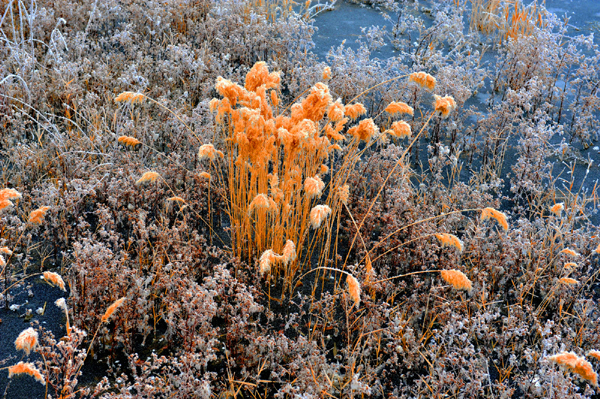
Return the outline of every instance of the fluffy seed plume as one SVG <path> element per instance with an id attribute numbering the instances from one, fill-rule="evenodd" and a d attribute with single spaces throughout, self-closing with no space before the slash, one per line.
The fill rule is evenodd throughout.
<path id="1" fill-rule="evenodd" d="M 434 107 L 435 111 L 440 113 L 443 118 L 447 118 L 452 111 L 456 109 L 457 105 L 453 97 L 449 96 L 442 97 L 440 96 L 434 95 Z"/>
<path id="2" fill-rule="evenodd" d="M 106 311 L 104 315 L 102 316 L 101 321 L 103 323 L 107 322 L 108 320 L 112 315 L 122 304 L 125 300 L 126 298 L 124 297 L 117 300 L 111 305 L 109 307 Z"/>
<path id="3" fill-rule="evenodd" d="M 347 279 L 346 280 L 348 288 L 348 292 L 354 301 L 357 308 L 358 310 L 360 303 L 361 287 L 359 282 L 358 281 L 355 277 L 351 275 L 347 275 Z"/>
<path id="4" fill-rule="evenodd" d="M 128 102 L 132 104 L 136 102 L 142 102 L 145 96 L 141 93 L 126 91 L 117 96 L 115 99 L 115 102 Z"/>
<path id="5" fill-rule="evenodd" d="M 508 229 L 508 225 L 507 218 L 505 214 L 492 208 L 489 207 L 482 210 L 481 219 L 483 221 L 487 220 L 491 218 L 496 220 L 502 227 L 506 232 Z"/>
<path id="6" fill-rule="evenodd" d="M 344 114 L 352 119 L 355 119 L 362 115 L 366 113 L 366 109 L 363 104 L 359 103 L 354 103 L 356 104 L 349 104 L 344 107 Z"/>
<path id="7" fill-rule="evenodd" d="M 596 254 L 600 254 L 600 243 L 594 251 Z"/>
<path id="8" fill-rule="evenodd" d="M 13 254 L 13 251 L 11 250 L 7 247 L 0 247 L 0 253 L 3 254 L 9 255 L 9 256 Z"/>
<path id="9" fill-rule="evenodd" d="M 339 198 L 342 203 L 347 205 L 349 199 L 350 193 L 349 185 L 347 184 L 338 188 L 338 194 Z"/>
<path id="10" fill-rule="evenodd" d="M 129 146 L 134 147 L 139 144 L 141 144 L 141 142 L 135 138 L 134 137 L 126 136 L 121 136 L 118 138 L 118 142 Z"/>
<path id="11" fill-rule="evenodd" d="M 167 201 L 171 202 L 175 202 L 184 203 L 187 202 L 182 198 L 178 196 L 174 196 L 167 199 Z"/>
<path id="12" fill-rule="evenodd" d="M 19 192 L 14 189 L 7 188 L 3 188 L 5 189 L 0 190 L 0 201 L 8 200 L 13 199 L 18 199 L 22 197 L 22 196 Z"/>
<path id="13" fill-rule="evenodd" d="M 332 122 L 336 122 L 340 121 L 344 118 L 345 114 L 345 107 L 341 104 L 341 100 L 339 98 L 338 100 L 329 106 L 327 113 L 328 117 Z"/>
<path id="14" fill-rule="evenodd" d="M 139 180 L 137 180 L 136 185 L 149 182 L 156 182 L 161 177 L 159 173 L 152 171 L 148 171 L 143 174 Z"/>
<path id="15" fill-rule="evenodd" d="M 31 327 L 21 332 L 15 341 L 15 346 L 16 350 L 21 350 L 25 351 L 28 356 L 31 351 L 37 346 L 38 342 L 38 333 Z"/>
<path id="16" fill-rule="evenodd" d="M 600 351 L 596 350 L 590 350 L 587 354 L 588 357 L 591 357 L 597 359 L 595 360 L 600 360 Z"/>
<path id="17" fill-rule="evenodd" d="M 550 208 L 550 212 L 551 212 L 556 215 L 559 216 L 564 209 L 564 203 L 558 203 L 551 207 Z"/>
<path id="18" fill-rule="evenodd" d="M 66 303 L 65 298 L 60 298 L 55 301 L 55 305 L 60 308 L 66 313 L 68 313 L 68 311 Z"/>
<path id="19" fill-rule="evenodd" d="M 571 285 L 575 285 L 579 283 L 578 281 L 572 278 L 566 277 L 562 277 L 564 278 L 558 279 L 559 283 L 570 286 Z"/>
<path id="20" fill-rule="evenodd" d="M 0 210 L 2 210 L 13 205 L 13 203 L 9 200 L 1 200 L 0 203 Z"/>
<path id="21" fill-rule="evenodd" d="M 310 219 L 312 227 L 315 229 L 319 228 L 323 221 L 328 217 L 331 212 L 331 208 L 326 205 L 317 205 L 311 209 L 310 214 Z"/>
<path id="22" fill-rule="evenodd" d="M 215 160 L 217 155 L 223 159 L 224 155 L 221 151 L 216 150 L 212 144 L 205 144 L 201 146 L 200 147 L 198 151 L 198 157 L 200 160 L 204 159 L 208 159 L 212 161 Z"/>
<path id="23" fill-rule="evenodd" d="M 27 374 L 31 376 L 41 383 L 41 384 L 45 385 L 45 380 L 42 374 L 36 368 L 32 363 L 19 362 L 15 365 L 8 367 L 9 374 L 9 378 L 11 378 L 15 375 L 23 374 Z"/>
<path id="24" fill-rule="evenodd" d="M 312 198 L 320 196 L 325 185 L 321 178 L 317 175 L 318 176 L 306 178 L 304 184 L 304 189 L 308 196 Z"/>
<path id="25" fill-rule="evenodd" d="M 571 372 L 579 375 L 579 377 L 597 387 L 597 374 L 593 370 L 592 365 L 582 357 L 577 356 L 574 352 L 563 352 L 556 355 L 548 357 L 549 360 L 557 364 Z"/>
<path id="26" fill-rule="evenodd" d="M 50 208 L 49 206 L 43 206 L 31 212 L 28 219 L 28 222 L 35 224 L 41 224 L 47 212 Z"/>
<path id="27" fill-rule="evenodd" d="M 207 172 L 202 172 L 198 175 L 206 179 L 210 179 L 211 177 L 211 175 Z"/>
<path id="28" fill-rule="evenodd" d="M 426 88 L 429 90 L 433 90 L 435 87 L 436 83 L 436 79 L 431 75 L 425 72 L 417 72 L 413 73 L 409 76 L 409 80 L 418 84 L 422 87 Z"/>
<path id="29" fill-rule="evenodd" d="M 264 251 L 259 260 L 259 272 L 262 278 L 266 274 L 270 273 L 272 263 L 280 259 L 280 256 L 274 253 L 274 251 L 270 249 Z"/>
<path id="30" fill-rule="evenodd" d="M 360 140 L 367 142 L 379 131 L 372 118 L 368 118 L 360 121 L 358 125 L 353 127 L 348 130 L 348 134 L 357 138 Z"/>
<path id="31" fill-rule="evenodd" d="M 56 286 L 58 286 L 61 290 L 66 291 L 65 283 L 61 276 L 59 274 L 52 272 L 46 271 L 45 273 L 44 271 L 42 276 L 44 280 L 48 282 L 50 284 Z"/>
<path id="32" fill-rule="evenodd" d="M 391 124 L 391 129 L 386 131 L 386 133 L 399 138 L 410 137 L 412 132 L 411 127 L 407 122 L 403 121 L 396 121 Z"/>
<path id="33" fill-rule="evenodd" d="M 572 257 L 576 257 L 580 255 L 576 252 L 570 249 L 563 249 L 560 253 L 566 254 L 572 256 Z"/>
<path id="34" fill-rule="evenodd" d="M 331 77 L 331 68 L 327 66 L 327 67 L 324 68 L 322 75 L 322 79 L 325 80 L 329 80 Z"/>
<path id="35" fill-rule="evenodd" d="M 470 292 L 472 288 L 472 283 L 465 274 L 458 270 L 453 269 L 451 270 L 443 270 L 440 272 L 443 279 L 454 288 L 458 290 L 465 290 Z"/>
<path id="36" fill-rule="evenodd" d="M 572 269 L 577 268 L 577 264 L 573 262 L 568 262 L 564 264 L 564 269 L 566 269 L 567 271 L 574 270 Z"/>
<path id="37" fill-rule="evenodd" d="M 248 215 L 252 215 L 255 210 L 262 209 L 268 210 L 272 208 L 272 203 L 269 199 L 265 194 L 259 194 L 255 196 L 255 197 L 251 202 L 248 207 Z"/>
<path id="38" fill-rule="evenodd" d="M 438 234 L 435 234 L 436 238 L 439 240 L 443 247 L 454 247 L 458 249 L 461 253 L 463 250 L 463 244 L 461 240 L 457 237 L 454 235 L 447 233 L 442 233 Z"/>
<path id="39" fill-rule="evenodd" d="M 288 264 L 296 259 L 297 255 L 296 251 L 296 247 L 294 243 L 290 240 L 286 240 L 286 244 L 284 245 L 283 252 L 283 260 L 285 264 Z"/>
<path id="40" fill-rule="evenodd" d="M 414 109 L 407 104 L 403 102 L 392 102 L 385 108 L 385 112 L 386 112 L 393 115 L 397 113 L 402 114 L 408 114 L 412 116 L 414 113 Z"/>

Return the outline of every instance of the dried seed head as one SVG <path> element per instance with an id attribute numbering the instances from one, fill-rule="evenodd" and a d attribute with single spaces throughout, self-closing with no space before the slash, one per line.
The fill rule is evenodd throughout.
<path id="1" fill-rule="evenodd" d="M 285 264 L 288 264 L 296 259 L 297 255 L 296 251 L 296 247 L 295 245 L 291 240 L 287 240 L 285 246 L 284 244 L 283 253 L 283 260 Z"/>
<path id="2" fill-rule="evenodd" d="M 167 199 L 167 201 L 171 202 L 175 202 L 184 203 L 187 202 L 182 198 L 178 196 L 174 196 Z"/>
<path id="3" fill-rule="evenodd" d="M 117 309 L 124 302 L 126 298 L 124 297 L 117 300 L 111 305 L 109 307 L 106 311 L 104 315 L 102 316 L 101 321 L 103 323 L 107 322 L 108 320 Z"/>
<path id="4" fill-rule="evenodd" d="M 455 289 L 460 290 L 465 290 L 470 292 L 472 288 L 472 284 L 465 274 L 458 270 L 443 270 L 440 272 L 442 277 L 448 284 L 452 285 Z"/>
<path id="5" fill-rule="evenodd" d="M 52 272 L 46 271 L 45 273 L 44 271 L 42 276 L 44 280 L 48 282 L 50 284 L 56 286 L 58 286 L 61 290 L 66 291 L 65 283 L 61 276 L 59 274 Z"/>
<path id="6" fill-rule="evenodd" d="M 199 160 L 206 159 L 213 161 L 215 160 L 217 155 L 223 159 L 224 155 L 221 151 L 216 150 L 212 144 L 205 144 L 201 146 L 200 145 L 198 152 L 198 156 Z"/>
<path id="7" fill-rule="evenodd" d="M 386 133 L 399 138 L 410 137 L 412 132 L 411 131 L 411 127 L 407 122 L 403 121 L 396 121 L 391 124 L 391 129 L 386 131 Z"/>
<path id="8" fill-rule="evenodd" d="M 8 367 L 9 374 L 9 378 L 11 378 L 15 375 L 23 374 L 27 374 L 35 378 L 39 382 L 45 386 L 45 381 L 43 375 L 35 367 L 32 363 L 19 362 L 15 365 Z"/>
<path id="9" fill-rule="evenodd" d="M 132 92 L 128 91 L 125 91 L 117 96 L 115 99 L 115 102 L 128 102 L 132 104 L 136 102 L 142 102 L 145 96 L 141 93 Z"/>
<path id="10" fill-rule="evenodd" d="M 31 212 L 28 219 L 28 222 L 35 224 L 41 224 L 45 215 L 50 208 L 49 206 L 43 206 Z"/>
<path id="11" fill-rule="evenodd" d="M 594 251 L 596 254 L 600 254 L 600 243 Z"/>
<path id="12" fill-rule="evenodd" d="M 248 207 L 248 215 L 251 216 L 254 212 L 255 210 L 262 209 L 269 210 L 271 207 L 271 202 L 270 202 L 268 197 L 264 194 L 259 194 L 255 196 L 255 197 L 251 202 Z"/>
<path id="13" fill-rule="evenodd" d="M 0 201 L 2 201 L 12 199 L 20 199 L 22 196 L 19 192 L 14 189 L 7 188 L 3 188 L 5 189 L 0 190 Z"/>
<path id="14" fill-rule="evenodd" d="M 457 248 L 461 253 L 463 250 L 463 244 L 461 240 L 457 237 L 451 234 L 447 233 L 442 233 L 440 234 L 435 234 L 436 238 L 440 241 L 443 247 L 448 247 L 448 246 Z"/>
<path id="15" fill-rule="evenodd" d="M 67 304 L 66 303 L 65 298 L 63 298 L 61 297 L 55 301 L 55 305 L 60 308 L 66 313 L 68 312 Z"/>
<path id="16" fill-rule="evenodd" d="M 550 208 L 550 212 L 551 212 L 556 215 L 559 216 L 564 209 L 564 203 L 557 203 Z"/>
<path id="17" fill-rule="evenodd" d="M 310 218 L 311 224 L 314 229 L 317 229 L 322 223 L 331 213 L 331 208 L 326 205 L 317 205 L 311 209 L 310 214 Z"/>
<path id="18" fill-rule="evenodd" d="M 436 83 L 436 79 L 431 75 L 425 72 L 416 72 L 409 75 L 409 80 L 418 84 L 422 87 L 426 88 L 431 91 L 434 90 Z"/>
<path id="19" fill-rule="evenodd" d="M 583 358 L 578 356 L 572 352 L 563 352 L 556 355 L 548 357 L 549 360 L 565 368 L 569 371 L 579 375 L 579 377 L 597 387 L 597 374 L 593 370 L 592 365 Z"/>
<path id="20" fill-rule="evenodd" d="M 358 281 L 355 277 L 351 275 L 347 275 L 347 279 L 346 280 L 348 287 L 348 292 L 354 301 L 357 308 L 358 310 L 360 303 L 361 287 L 359 282 Z"/>
<path id="21" fill-rule="evenodd" d="M 363 104 L 359 103 L 354 103 L 356 104 L 346 105 L 344 108 L 344 114 L 353 120 L 366 113 L 366 109 Z"/>
<path id="22" fill-rule="evenodd" d="M 8 207 L 13 206 L 13 203 L 9 200 L 1 200 L 0 203 L 0 210 L 2 210 Z"/>
<path id="23" fill-rule="evenodd" d="M 393 115 L 397 113 L 402 114 L 408 114 L 412 116 L 414 113 L 414 109 L 407 104 L 403 102 L 392 102 L 385 108 L 385 112 L 386 112 Z"/>
<path id="24" fill-rule="evenodd" d="M 597 360 L 600 360 L 600 351 L 596 350 L 590 350 L 587 354 L 587 356 L 594 358 Z"/>
<path id="25" fill-rule="evenodd" d="M 21 332 L 15 341 L 16 350 L 21 350 L 25 351 L 28 356 L 31 351 L 37 346 L 38 342 L 38 333 L 31 327 Z"/>
<path id="26" fill-rule="evenodd" d="M 457 105 L 453 97 L 449 96 L 441 97 L 434 94 L 434 107 L 435 111 L 440 113 L 443 118 L 447 118 L 452 111 L 456 109 Z"/>
<path id="27" fill-rule="evenodd" d="M 569 286 L 571 285 L 575 285 L 579 283 L 578 281 L 572 278 L 564 277 L 560 279 L 559 278 L 559 283 Z"/>
<path id="28" fill-rule="evenodd" d="M 204 171 L 199 174 L 199 176 L 204 178 L 209 179 L 211 178 L 211 175 L 207 172 Z"/>
<path id="29" fill-rule="evenodd" d="M 576 257 L 580 255 L 576 252 L 570 249 L 563 249 L 560 253 L 566 254 L 572 256 L 572 257 Z"/>
<path id="30" fill-rule="evenodd" d="M 564 264 L 564 269 L 567 269 L 565 270 L 570 271 L 574 269 L 575 268 L 577 268 L 577 264 L 573 262 L 569 262 Z"/>
<path id="31" fill-rule="evenodd" d="M 347 205 L 349 198 L 350 192 L 348 183 L 338 188 L 338 194 L 339 198 L 342 203 Z"/>
<path id="32" fill-rule="evenodd" d="M 329 120 L 333 122 L 338 122 L 342 120 L 344 118 L 345 114 L 345 108 L 342 103 L 340 99 L 339 99 L 329 106 L 327 113 Z"/>
<path id="33" fill-rule="evenodd" d="M 369 119 L 364 119 L 360 121 L 358 125 L 353 127 L 348 130 L 348 134 L 366 142 L 368 142 L 379 130 L 375 124 L 372 118 L 367 118 Z"/>
<path id="34" fill-rule="evenodd" d="M 304 185 L 304 189 L 307 195 L 311 198 L 320 196 L 325 185 L 321 178 L 317 175 L 318 176 L 306 178 Z"/>
<path id="35" fill-rule="evenodd" d="M 487 220 L 491 218 L 496 220 L 503 228 L 507 232 L 508 228 L 507 218 L 505 214 L 492 208 L 489 207 L 482 210 L 481 219 L 483 221 Z"/>
<path id="36" fill-rule="evenodd" d="M 136 185 L 139 185 L 143 183 L 151 182 L 155 182 L 161 178 L 160 174 L 156 172 L 152 171 L 148 171 L 143 174 L 139 180 L 137 180 Z"/>
<path id="37" fill-rule="evenodd" d="M 274 253 L 272 249 L 269 249 L 264 251 L 259 260 L 259 272 L 262 278 L 266 274 L 270 273 L 271 269 L 271 265 L 280 257 Z"/>
<path id="38" fill-rule="evenodd" d="M 121 136 L 118 138 L 118 142 L 133 147 L 141 143 L 140 141 L 133 137 L 127 136 Z"/>
<path id="39" fill-rule="evenodd" d="M 9 255 L 9 256 L 13 254 L 13 251 L 11 250 L 7 247 L 0 247 L 0 253 L 3 254 Z"/>
<path id="40" fill-rule="evenodd" d="M 322 73 L 322 79 L 325 80 L 329 80 L 331 77 L 331 69 L 328 65 L 327 67 L 325 67 Z"/>

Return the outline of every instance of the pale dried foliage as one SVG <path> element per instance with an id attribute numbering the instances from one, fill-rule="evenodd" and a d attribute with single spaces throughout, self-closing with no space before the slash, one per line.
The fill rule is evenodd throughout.
<path id="1" fill-rule="evenodd" d="M 456 109 L 457 105 L 453 97 L 447 96 L 442 97 L 437 95 L 433 95 L 435 100 L 433 105 L 436 112 L 439 112 L 442 118 L 448 118 L 449 114 Z"/>
<path id="2" fill-rule="evenodd" d="M 579 284 L 580 283 L 576 280 L 572 278 L 566 277 L 564 277 L 559 279 L 559 283 L 563 284 L 568 286 L 573 285 Z"/>
<path id="3" fill-rule="evenodd" d="M 310 218 L 311 226 L 315 229 L 319 228 L 323 222 L 331 213 L 331 208 L 326 205 L 317 205 L 311 209 L 310 214 Z"/>

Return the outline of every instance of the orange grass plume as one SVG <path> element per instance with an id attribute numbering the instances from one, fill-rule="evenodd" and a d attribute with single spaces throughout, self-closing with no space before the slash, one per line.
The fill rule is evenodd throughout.
<path id="1" fill-rule="evenodd" d="M 439 240 L 443 247 L 454 247 L 460 251 L 461 253 L 463 250 L 463 244 L 461 240 L 457 237 L 454 235 L 447 233 L 438 233 L 440 234 L 435 234 L 436 238 Z"/>
<path id="2" fill-rule="evenodd" d="M 507 218 L 505 214 L 492 208 L 488 207 L 483 209 L 481 215 L 481 220 L 495 219 L 502 227 L 506 232 L 508 229 L 508 225 Z"/>
<path id="3" fill-rule="evenodd" d="M 0 191 L 0 201 L 2 201 L 12 199 L 18 199 L 22 197 L 22 196 L 17 190 L 9 188 L 5 188 L 1 190 Z"/>
<path id="4" fill-rule="evenodd" d="M 375 124 L 372 118 L 368 118 L 360 121 L 358 125 L 353 127 L 348 130 L 348 134 L 355 137 L 360 140 L 367 142 L 376 134 L 377 134 L 379 130 Z"/>
<path id="5" fill-rule="evenodd" d="M 30 375 L 43 385 L 46 383 L 44 378 L 40 371 L 31 363 L 20 362 L 15 365 L 8 367 L 9 374 L 9 378 L 11 378 L 15 375 L 24 374 Z"/>
<path id="6" fill-rule="evenodd" d="M 106 311 L 104 315 L 102 316 L 101 321 L 103 323 L 107 322 L 112 315 L 122 304 L 125 300 L 126 298 L 124 297 L 117 300 L 112 304 L 109 307 Z"/>
<path id="7" fill-rule="evenodd" d="M 304 184 L 304 189 L 306 193 L 309 197 L 316 197 L 320 196 L 325 185 L 321 178 L 317 174 L 317 176 L 306 178 Z"/>
<path id="8" fill-rule="evenodd" d="M 550 212 L 551 212 L 556 215 L 559 216 L 564 209 L 564 203 L 558 203 L 550 207 Z"/>
<path id="9" fill-rule="evenodd" d="M 444 119 L 448 117 L 450 113 L 456 109 L 457 105 L 453 97 L 449 96 L 442 97 L 434 94 L 434 107 L 435 111 L 440 113 L 440 114 Z"/>
<path id="10" fill-rule="evenodd" d="M 128 102 L 132 104 L 136 102 L 142 102 L 144 98 L 144 96 L 142 93 L 138 93 L 129 91 L 125 91 L 120 94 L 116 97 L 114 101 L 117 102 Z"/>
<path id="11" fill-rule="evenodd" d="M 15 341 L 15 347 L 17 350 L 21 350 L 25 351 L 28 356 L 31 351 L 37 346 L 38 342 L 38 333 L 31 327 L 21 332 Z"/>
<path id="12" fill-rule="evenodd" d="M 579 283 L 578 281 L 572 278 L 567 277 L 563 277 L 558 280 L 559 282 L 560 283 L 568 286 L 573 285 L 575 285 Z"/>
<path id="13" fill-rule="evenodd" d="M 120 136 L 117 141 L 121 143 L 129 146 L 134 147 L 139 144 L 141 144 L 141 142 L 140 141 L 133 137 L 127 136 Z"/>
<path id="14" fill-rule="evenodd" d="M 28 222 L 35 224 L 41 224 L 47 212 L 50 208 L 49 206 L 43 206 L 31 212 L 28 219 Z"/>
<path id="15" fill-rule="evenodd" d="M 572 256 L 572 257 L 576 257 L 580 255 L 579 254 L 573 250 L 566 248 L 559 252 L 565 254 Z"/>
<path id="16" fill-rule="evenodd" d="M 319 228 L 323 221 L 329 216 L 331 212 L 331 208 L 326 205 L 317 205 L 311 209 L 310 214 L 310 218 L 311 226 L 315 229 Z"/>
<path id="17" fill-rule="evenodd" d="M 42 278 L 50 284 L 56 286 L 58 286 L 61 290 L 66 291 L 66 288 L 65 283 L 61 276 L 59 274 L 52 272 L 46 271 L 44 272 L 43 273 Z"/>
<path id="18" fill-rule="evenodd" d="M 394 114 L 398 113 L 401 114 L 405 114 L 414 115 L 414 109 L 410 106 L 407 104 L 403 102 L 392 102 L 385 108 L 385 112 L 389 113 L 390 114 Z"/>
<path id="19" fill-rule="evenodd" d="M 579 377 L 597 387 L 597 375 L 594 371 L 591 364 L 582 357 L 577 356 L 574 352 L 563 352 L 558 354 L 548 357 L 549 360 L 563 367 L 569 371 L 578 375 Z"/>
<path id="20" fill-rule="evenodd" d="M 436 83 L 436 79 L 431 75 L 425 72 L 416 72 L 409 75 L 409 81 L 415 82 L 422 87 L 426 88 L 431 91 L 434 90 Z"/>
<path id="21" fill-rule="evenodd" d="M 159 178 L 160 180 L 160 174 L 156 172 L 152 171 L 148 171 L 143 174 L 136 182 L 137 185 L 149 182 L 156 182 Z"/>
<path id="22" fill-rule="evenodd" d="M 391 129 L 390 129 L 385 132 L 389 134 L 392 136 L 400 138 L 409 137 L 412 135 L 411 127 L 407 122 L 403 121 L 396 121 L 391 124 Z"/>
<path id="23" fill-rule="evenodd" d="M 352 119 L 356 119 L 361 115 L 365 114 L 366 113 L 366 109 L 363 104 L 359 103 L 354 103 L 356 104 L 350 104 L 345 106 L 344 109 L 344 114 L 350 118 Z"/>
<path id="24" fill-rule="evenodd" d="M 353 276 L 349 274 L 348 273 L 346 281 L 348 288 L 348 292 L 354 301 L 355 304 L 358 309 L 360 305 L 361 286 L 357 279 Z"/>
<path id="25" fill-rule="evenodd" d="M 461 290 L 465 290 L 470 292 L 472 288 L 472 283 L 465 274 L 458 270 L 453 269 L 451 270 L 442 270 L 440 271 L 442 279 L 447 283 L 453 286 L 454 289 Z"/>

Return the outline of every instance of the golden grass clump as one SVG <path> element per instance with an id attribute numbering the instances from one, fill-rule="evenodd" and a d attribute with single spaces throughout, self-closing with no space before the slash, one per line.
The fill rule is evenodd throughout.
<path id="1" fill-rule="evenodd" d="M 560 253 L 572 256 L 573 257 L 578 257 L 579 255 L 578 253 L 573 250 L 566 248 L 560 252 Z"/>
<path id="2" fill-rule="evenodd" d="M 368 118 L 360 121 L 358 125 L 353 127 L 348 130 L 348 134 L 355 137 L 359 140 L 367 142 L 376 134 L 380 131 L 375 124 L 372 118 Z"/>
<path id="3" fill-rule="evenodd" d="M 549 360 L 567 369 L 567 370 L 576 374 L 583 379 L 595 386 L 597 386 L 597 374 L 593 370 L 592 365 L 582 357 L 577 356 L 574 352 L 563 352 L 549 357 L 547 358 Z"/>
<path id="4" fill-rule="evenodd" d="M 441 276 L 448 284 L 452 285 L 454 289 L 461 290 L 465 290 L 470 292 L 472 288 L 472 283 L 465 274 L 458 270 L 453 269 L 451 270 L 440 270 Z"/>
<path id="5" fill-rule="evenodd" d="M 292 240 L 286 240 L 286 244 L 284 245 L 283 252 L 283 260 L 285 264 L 287 264 L 294 261 L 297 258 L 296 247 Z"/>
<path id="6" fill-rule="evenodd" d="M 483 209 L 481 215 L 481 220 L 484 221 L 490 219 L 495 219 L 502 227 L 506 232 L 508 229 L 508 225 L 507 218 L 505 214 L 492 208 L 488 207 Z"/>
<path id="7" fill-rule="evenodd" d="M 271 269 L 271 265 L 277 260 L 277 255 L 270 249 L 268 249 L 263 252 L 259 260 L 259 272 L 262 278 L 263 275 L 270 273 Z"/>
<path id="8" fill-rule="evenodd" d="M 366 109 L 363 104 L 359 103 L 354 103 L 356 104 L 347 105 L 344 107 L 344 111 L 345 115 L 352 119 L 356 119 L 360 116 L 366 113 Z"/>
<path id="9" fill-rule="evenodd" d="M 330 121 L 334 122 L 338 122 L 342 120 L 344 118 L 345 114 L 345 108 L 342 104 L 340 100 L 338 98 L 338 100 L 330 105 L 327 111 L 327 115 Z"/>
<path id="10" fill-rule="evenodd" d="M 145 172 L 136 182 L 136 185 L 139 185 L 145 183 L 151 182 L 155 182 L 161 178 L 160 174 L 156 172 L 152 171 L 147 171 L 149 172 Z"/>
<path id="11" fill-rule="evenodd" d="M 447 118 L 451 112 L 456 109 L 457 105 L 454 99 L 450 96 L 446 96 L 442 97 L 434 94 L 434 107 L 435 111 L 440 113 L 443 118 Z"/>
<path id="12" fill-rule="evenodd" d="M 199 176 L 206 179 L 210 179 L 211 177 L 211 176 L 208 172 L 204 171 L 199 174 Z"/>
<path id="13" fill-rule="evenodd" d="M 275 211 L 277 208 L 277 206 L 273 200 L 264 194 L 257 194 L 251 202 L 248 207 L 248 214 L 251 215 L 253 214 L 255 210 L 259 210 L 262 209 L 267 210 L 271 210 Z"/>
<path id="14" fill-rule="evenodd" d="M 434 90 L 436 83 L 436 79 L 431 75 L 425 72 L 416 72 L 409 75 L 409 81 L 415 82 L 422 87 L 426 88 L 431 91 Z"/>
<path id="15" fill-rule="evenodd" d="M 403 121 L 396 121 L 391 124 L 391 129 L 390 129 L 385 132 L 389 134 L 392 136 L 400 138 L 409 137 L 407 138 L 411 137 L 412 131 L 411 132 L 411 127 L 407 122 Z"/>
<path id="16" fill-rule="evenodd" d="M 8 367 L 9 374 L 9 378 L 11 378 L 15 375 L 23 374 L 27 374 L 33 377 L 39 382 L 44 385 L 46 384 L 45 380 L 43 376 L 37 368 L 31 363 L 20 362 L 15 365 Z"/>
<path id="17" fill-rule="evenodd" d="M 397 114 L 395 113 L 404 114 L 408 114 L 412 116 L 414 115 L 414 109 L 410 106 L 407 104 L 403 102 L 392 102 L 385 108 L 385 112 L 389 113 L 390 114 Z"/>
<path id="18" fill-rule="evenodd" d="M 47 206 L 43 206 L 31 212 L 28 219 L 28 222 L 35 224 L 41 224 L 47 212 L 51 207 Z"/>
<path id="19" fill-rule="evenodd" d="M 15 341 L 15 346 L 16 350 L 21 350 L 25 351 L 28 356 L 32 350 L 37 346 L 38 342 L 38 333 L 31 327 L 30 327 L 20 333 Z"/>
<path id="20" fill-rule="evenodd" d="M 13 189 L 5 188 L 1 190 L 0 191 L 0 210 L 1 210 L 8 207 L 13 205 L 12 201 L 9 200 L 11 199 L 17 199 L 21 198 L 21 194 L 17 191 Z"/>
<path id="21" fill-rule="evenodd" d="M 136 102 L 142 102 L 145 96 L 141 93 L 132 92 L 128 91 L 125 91 L 117 96 L 114 101 L 117 102 L 128 102 L 132 104 Z"/>
<path id="22" fill-rule="evenodd" d="M 571 285 L 575 285 L 579 283 L 578 281 L 572 278 L 567 277 L 563 277 L 558 280 L 561 284 L 569 286 Z"/>
<path id="23" fill-rule="evenodd" d="M 325 185 L 321 178 L 317 175 L 314 177 L 310 177 L 305 179 L 304 185 L 304 189 L 307 195 L 311 198 L 320 196 Z"/>
<path id="24" fill-rule="evenodd" d="M 66 291 L 66 288 L 65 283 L 61 276 L 59 274 L 52 272 L 46 271 L 44 272 L 43 273 L 42 278 L 50 284 L 56 286 L 58 286 L 61 290 Z"/>
<path id="25" fill-rule="evenodd" d="M 141 142 L 135 138 L 134 137 L 126 136 L 121 136 L 118 138 L 118 142 L 122 143 L 122 144 L 134 147 L 139 144 L 141 144 Z"/>
<path id="26" fill-rule="evenodd" d="M 222 151 L 216 150 L 212 144 L 205 144 L 201 146 L 200 145 L 198 152 L 198 156 L 199 160 L 206 159 L 213 161 L 215 160 L 217 155 L 223 159 L 224 155 Z"/>
<path id="27" fill-rule="evenodd" d="M 122 304 L 125 300 L 126 298 L 124 297 L 117 300 L 112 304 L 109 307 L 106 311 L 104 315 L 102 316 L 101 321 L 103 323 L 107 322 L 108 320 L 112 315 Z"/>
<path id="28" fill-rule="evenodd" d="M 361 288 L 360 284 L 357 279 L 353 276 L 349 274 L 348 273 L 346 281 L 348 288 L 348 292 L 349 294 L 352 298 L 353 299 L 357 309 L 359 308 L 360 302 Z"/>
<path id="29" fill-rule="evenodd" d="M 463 252 L 463 244 L 461 240 L 457 237 L 454 235 L 447 233 L 438 233 L 440 234 L 435 234 L 436 238 L 439 240 L 443 247 L 454 247 L 460 251 L 458 252 Z"/>
<path id="30" fill-rule="evenodd" d="M 317 205 L 311 209 L 310 214 L 310 218 L 311 226 L 315 229 L 319 228 L 322 223 L 331 213 L 331 208 L 326 205 Z"/>
<path id="31" fill-rule="evenodd" d="M 564 209 L 564 203 L 558 203 L 550 207 L 550 212 L 558 216 L 559 216 Z"/>

